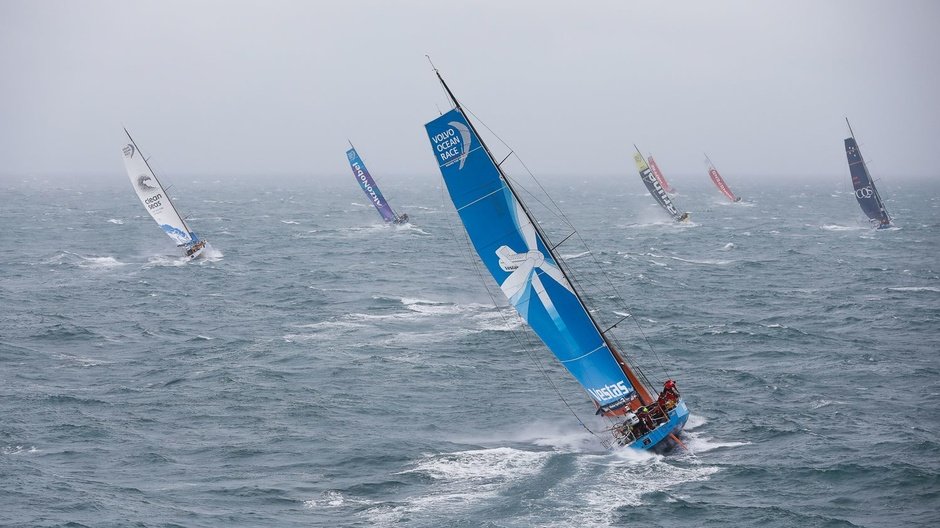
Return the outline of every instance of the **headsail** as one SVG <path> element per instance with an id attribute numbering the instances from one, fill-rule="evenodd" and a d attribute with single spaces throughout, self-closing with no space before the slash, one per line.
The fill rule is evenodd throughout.
<path id="1" fill-rule="evenodd" d="M 560 361 L 590 394 L 603 413 L 616 411 L 634 399 L 637 393 L 628 368 L 621 364 L 559 264 L 558 258 L 501 171 L 448 89 L 456 108 L 425 125 L 432 148 L 451 198 L 477 253 L 516 310 Z M 641 393 L 647 398 L 646 389 L 641 387 Z"/>
<path id="2" fill-rule="evenodd" d="M 681 213 L 673 204 L 666 191 L 648 165 L 640 152 L 637 148 L 634 157 L 635 163 L 643 182 L 646 186 L 649 192 L 661 207 L 676 221 L 682 221 L 688 219 L 688 213 Z"/>
<path id="3" fill-rule="evenodd" d="M 126 170 L 135 191 L 147 211 L 170 238 L 177 242 L 178 246 L 190 247 L 200 242 L 199 238 L 188 226 L 170 199 L 164 188 L 151 169 L 148 162 L 139 151 L 136 144 L 125 128 L 127 136 L 130 142 L 123 147 L 123 157 Z"/>
<path id="4" fill-rule="evenodd" d="M 354 146 L 350 143 L 350 149 L 346 151 L 347 157 L 354 175 L 369 200 L 386 222 L 399 222 L 399 217 L 394 212 L 382 194 L 377 185 L 369 173 L 364 163 L 359 156 Z"/>
<path id="5" fill-rule="evenodd" d="M 716 186 L 727 198 L 733 202 L 737 202 L 741 200 L 741 198 L 736 196 L 732 193 L 711 161 L 706 154 L 706 162 L 708 169 L 709 176 Z"/>
<path id="6" fill-rule="evenodd" d="M 668 193 L 675 193 L 675 189 L 667 182 L 652 155 L 649 155 L 647 159 L 650 168 L 664 190 Z"/>
<path id="7" fill-rule="evenodd" d="M 856 198 L 862 209 L 872 222 L 876 222 L 881 226 L 890 226 L 891 220 L 883 203 L 860 152 L 858 145 L 849 125 L 851 137 L 844 139 L 847 158 Z"/>
<path id="8" fill-rule="evenodd" d="M 708 166 L 708 175 L 720 192 L 733 202 L 740 202 L 741 198 L 735 195 L 728 187 L 728 185 L 718 172 L 718 169 L 715 168 L 715 164 L 709 158 L 707 153 L 705 156 L 705 162 Z"/>

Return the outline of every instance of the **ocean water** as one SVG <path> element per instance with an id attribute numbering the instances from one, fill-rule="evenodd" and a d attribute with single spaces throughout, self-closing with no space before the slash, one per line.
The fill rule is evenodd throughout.
<path id="1" fill-rule="evenodd" d="M 940 236 L 940 184 L 880 182 L 897 229 L 869 230 L 842 175 L 811 184 L 747 182 L 726 174 L 744 203 L 730 205 L 702 176 L 676 179 L 678 207 L 692 211 L 693 224 L 681 226 L 666 221 L 631 171 L 620 180 L 556 181 L 545 185 L 579 233 L 559 247 L 584 288 L 598 319 L 610 324 L 630 314 L 614 331 L 627 356 L 653 380 L 674 377 L 693 414 L 683 438 L 690 451 L 661 455 L 603 448 L 604 426 L 584 394 L 520 322 L 478 266 L 437 177 L 385 178 L 380 182 L 393 205 L 414 219 L 408 227 L 383 226 L 352 179 L 271 183 L 264 179 L 177 179 L 172 191 L 194 229 L 211 242 L 209 258 L 188 263 L 143 210 L 123 175 L 91 185 L 30 178 L 3 184 L 0 226 L 0 526 L 604 527 L 609 526 L 907 527 L 940 525 Z M 533 198 L 530 202 L 555 242 L 571 233 Z"/>

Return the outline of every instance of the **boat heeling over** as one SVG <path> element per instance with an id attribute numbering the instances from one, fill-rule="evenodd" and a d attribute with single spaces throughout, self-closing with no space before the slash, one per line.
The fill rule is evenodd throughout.
<path id="1" fill-rule="evenodd" d="M 346 151 L 347 158 L 353 173 L 360 186 L 372 204 L 387 223 L 402 224 L 409 222 L 409 218 L 407 214 L 403 214 L 399 215 L 395 213 L 382 194 L 378 186 L 369 172 L 352 143 L 350 141 L 350 149 Z"/>
<path id="2" fill-rule="evenodd" d="M 185 248 L 186 255 L 191 258 L 199 257 L 206 245 L 188 225 L 175 206 L 127 130 L 124 130 L 130 142 L 122 148 L 123 157 L 126 170 L 136 194 L 147 211 L 165 233 L 181 247 Z"/>
<path id="3" fill-rule="evenodd" d="M 560 258 L 500 168 L 438 72 L 438 78 L 454 104 L 454 109 L 429 122 L 425 126 L 431 147 L 451 199 L 478 256 L 519 314 L 591 397 L 599 413 L 613 420 L 657 402 L 601 330 L 569 278 Z M 649 449 L 680 429 L 688 416 L 683 403 L 665 424 L 645 432 L 633 447 Z"/>
<path id="4" fill-rule="evenodd" d="M 845 149 L 856 199 L 873 226 L 881 229 L 892 227 L 892 222 L 881 197 L 869 172 L 847 118 L 845 119 L 850 131 L 850 137 L 844 140 Z"/>
<path id="5" fill-rule="evenodd" d="M 660 184 L 660 180 L 652 170 L 635 144 L 636 152 L 633 157 L 640 176 L 649 193 L 664 210 L 677 222 L 684 222 L 689 220 L 690 213 L 686 212 L 680 212 L 675 206 L 664 187 Z"/>

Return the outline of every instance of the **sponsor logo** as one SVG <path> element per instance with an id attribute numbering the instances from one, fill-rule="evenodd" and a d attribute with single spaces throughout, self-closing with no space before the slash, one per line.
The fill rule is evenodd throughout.
<path id="1" fill-rule="evenodd" d="M 621 398 L 630 395 L 632 391 L 626 385 L 623 381 L 619 381 L 617 384 L 607 385 L 603 387 L 588 389 L 588 390 L 595 399 L 599 401 L 604 401 L 616 398 Z"/>
<path id="2" fill-rule="evenodd" d="M 123 152 L 125 156 L 129 158 L 133 158 L 134 154 L 135 154 L 136 150 L 132 144 L 128 144 L 124 147 L 123 148 Z"/>
<path id="3" fill-rule="evenodd" d="M 367 174 L 361 164 L 353 161 L 352 166 L 353 170 L 356 176 L 359 180 L 362 187 L 371 198 L 374 204 L 378 207 L 382 207 L 383 205 L 381 200 L 378 195 L 377 191 L 370 182 Z"/>
<path id="4" fill-rule="evenodd" d="M 146 174 L 140 174 L 137 179 L 137 185 L 140 190 L 147 192 L 158 188 L 154 185 L 150 185 L 153 181 L 150 175 Z"/>
<path id="5" fill-rule="evenodd" d="M 666 208 L 668 212 L 674 216 L 678 216 L 679 214 L 677 210 L 670 201 L 666 192 L 652 173 L 648 167 L 639 173 L 643 179 L 649 182 L 649 183 L 653 188 L 661 204 Z"/>
<path id="6" fill-rule="evenodd" d="M 146 199 L 144 202 L 148 209 L 148 210 L 152 210 L 158 208 L 162 206 L 162 200 L 163 196 L 162 193 L 158 193 L 158 194 Z"/>
<path id="7" fill-rule="evenodd" d="M 431 137 L 433 143 L 442 165 L 447 166 L 459 161 L 458 170 L 462 170 L 466 159 L 469 153 L 471 141 L 471 136 L 469 128 L 461 122 L 454 121 L 447 123 L 452 127 Z"/>
<path id="8" fill-rule="evenodd" d="M 874 192 L 871 186 L 868 186 L 863 188 L 856 190 L 855 194 L 857 198 L 862 199 L 867 199 L 873 196 Z"/>

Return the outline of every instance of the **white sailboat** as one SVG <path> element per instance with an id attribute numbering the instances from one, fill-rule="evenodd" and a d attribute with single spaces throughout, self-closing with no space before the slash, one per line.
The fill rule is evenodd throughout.
<path id="1" fill-rule="evenodd" d="M 139 150 L 133 139 L 125 128 L 124 130 L 130 142 L 123 147 L 123 157 L 126 170 L 135 191 L 147 211 L 168 236 L 176 242 L 178 247 L 184 247 L 187 256 L 193 259 L 199 257 L 206 247 L 206 241 L 200 239 L 189 227 L 183 217 L 175 207 L 165 189 L 159 181 L 146 160 Z"/>

